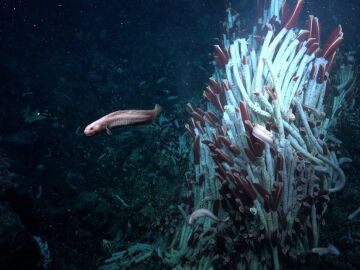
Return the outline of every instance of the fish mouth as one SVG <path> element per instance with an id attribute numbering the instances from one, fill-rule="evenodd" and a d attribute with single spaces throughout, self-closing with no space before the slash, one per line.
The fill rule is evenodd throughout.
<path id="1" fill-rule="evenodd" d="M 84 135 L 88 137 L 95 135 L 95 132 L 91 131 L 85 129 L 84 131 Z"/>

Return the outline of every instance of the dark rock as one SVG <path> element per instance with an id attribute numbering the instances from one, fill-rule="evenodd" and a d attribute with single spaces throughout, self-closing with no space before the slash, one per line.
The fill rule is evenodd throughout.
<path id="1" fill-rule="evenodd" d="M 41 260 L 37 245 L 32 236 L 26 229 L 17 215 L 10 211 L 8 207 L 4 205 L 0 205 L 0 269 L 25 269 L 29 270 L 34 269 L 40 269 L 39 264 Z"/>

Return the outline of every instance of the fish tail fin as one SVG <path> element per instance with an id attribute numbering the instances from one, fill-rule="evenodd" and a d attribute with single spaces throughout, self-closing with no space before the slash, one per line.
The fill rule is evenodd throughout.
<path id="1" fill-rule="evenodd" d="M 334 255 L 338 256 L 340 255 L 340 251 L 332 244 L 330 244 L 329 243 L 328 248 L 329 253 Z"/>
<path id="2" fill-rule="evenodd" d="M 155 121 L 156 117 L 161 113 L 162 109 L 162 107 L 160 105 L 156 104 L 154 110 L 153 109 L 153 114 L 152 118 L 154 118 L 151 120 Z"/>
<path id="3" fill-rule="evenodd" d="M 162 107 L 160 105 L 156 104 L 155 107 L 155 109 L 154 109 L 156 113 L 157 116 L 162 110 Z"/>

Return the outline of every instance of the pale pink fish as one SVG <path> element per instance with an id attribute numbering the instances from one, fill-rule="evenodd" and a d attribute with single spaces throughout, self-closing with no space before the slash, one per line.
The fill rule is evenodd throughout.
<path id="1" fill-rule="evenodd" d="M 333 255 L 338 256 L 340 255 L 340 251 L 334 246 L 335 245 L 329 244 L 327 248 L 323 247 L 321 247 L 313 248 L 311 251 L 312 253 L 316 253 L 320 256 L 327 255 Z"/>
<path id="2" fill-rule="evenodd" d="M 273 136 L 271 132 L 269 131 L 264 127 L 260 125 L 256 124 L 255 124 L 252 131 L 252 135 L 256 138 L 262 141 L 263 142 L 271 144 L 273 143 Z"/>
<path id="3" fill-rule="evenodd" d="M 154 109 L 150 110 L 119 110 L 104 116 L 94 122 L 90 124 L 85 128 L 84 133 L 87 136 L 93 136 L 97 134 L 101 133 L 105 131 L 111 136 L 111 129 L 118 127 L 125 126 L 148 124 L 154 121 L 157 116 L 161 111 L 161 107 L 156 104 Z"/>
<path id="4" fill-rule="evenodd" d="M 225 220 L 220 219 L 216 216 L 210 211 L 209 210 L 204 208 L 200 208 L 200 209 L 195 210 L 190 216 L 188 220 L 189 225 L 190 224 L 193 224 L 194 220 L 200 217 L 206 217 L 210 218 L 214 221 L 219 222 L 225 222 L 230 218 L 223 219 Z"/>

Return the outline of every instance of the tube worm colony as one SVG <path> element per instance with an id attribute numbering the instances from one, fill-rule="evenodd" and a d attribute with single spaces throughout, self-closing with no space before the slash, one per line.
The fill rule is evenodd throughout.
<path id="1" fill-rule="evenodd" d="M 318 247 L 320 226 L 325 223 L 324 216 L 331 195 L 344 187 L 346 179 L 336 154 L 340 143 L 330 132 L 336 121 L 337 116 L 356 92 L 353 65 L 348 62 L 342 66 L 335 77 L 337 85 L 332 87 L 330 73 L 337 55 L 339 46 L 343 40 L 342 26 L 338 25 L 324 43 L 321 39 L 319 18 L 310 15 L 303 30 L 298 28 L 297 22 L 305 0 L 299 0 L 293 9 L 283 0 L 258 0 L 257 23 L 252 34 L 243 39 L 239 32 L 239 15 L 229 6 L 227 10 L 227 19 L 223 25 L 224 31 L 222 45 L 215 45 L 215 71 L 204 91 L 204 96 L 208 102 L 206 108 L 196 108 L 188 104 L 191 117 L 186 128 L 193 138 L 193 161 L 195 165 L 195 179 L 188 185 L 187 204 L 182 206 L 181 212 L 206 208 L 222 220 L 229 218 L 228 222 L 219 222 L 206 218 L 198 218 L 191 227 L 186 223 L 172 242 L 170 251 L 159 254 L 171 265 L 182 265 L 182 269 L 249 269 L 289 269 L 311 250 Z"/>

